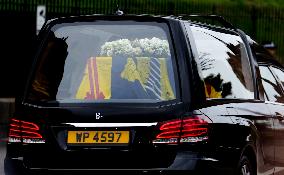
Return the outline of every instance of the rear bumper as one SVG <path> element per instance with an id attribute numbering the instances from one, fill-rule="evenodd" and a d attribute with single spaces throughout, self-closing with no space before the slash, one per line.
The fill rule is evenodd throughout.
<path id="1" fill-rule="evenodd" d="M 43 174 L 96 174 L 142 174 L 157 174 L 161 175 L 172 174 L 203 174 L 210 175 L 214 174 L 218 175 L 227 174 L 225 175 L 233 174 L 234 166 L 233 161 L 225 160 L 221 160 L 210 157 L 205 157 L 193 152 L 188 151 L 184 151 L 178 153 L 170 166 L 166 168 L 161 168 L 139 169 L 95 169 L 87 168 L 89 169 L 79 168 L 70 168 L 66 169 L 60 168 L 34 167 L 30 167 L 26 166 L 25 161 L 20 157 L 18 158 L 6 157 L 5 162 L 5 175 L 30 175 L 34 174 L 38 175 Z M 53 161 L 52 159 L 48 161 Z"/>

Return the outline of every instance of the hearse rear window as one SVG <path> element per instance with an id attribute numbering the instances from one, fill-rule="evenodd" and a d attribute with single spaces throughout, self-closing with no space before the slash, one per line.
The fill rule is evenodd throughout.
<path id="1" fill-rule="evenodd" d="M 176 89 L 171 42 L 168 31 L 168 26 L 162 23 L 154 22 L 114 21 L 98 21 L 96 22 L 85 22 L 58 24 L 53 26 L 47 37 L 46 43 L 37 61 L 37 67 L 28 92 L 28 99 L 34 101 L 60 101 L 65 102 L 108 101 L 132 101 L 137 102 L 150 101 L 155 102 L 172 100 L 176 99 Z"/>

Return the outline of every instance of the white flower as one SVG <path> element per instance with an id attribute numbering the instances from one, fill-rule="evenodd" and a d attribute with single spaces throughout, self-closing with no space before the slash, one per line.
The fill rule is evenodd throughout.
<path id="1" fill-rule="evenodd" d="M 131 41 L 127 39 L 121 39 L 114 41 L 110 42 L 106 42 L 101 48 L 101 50 L 100 55 L 109 56 L 117 55 L 130 56 L 153 56 L 158 57 L 165 56 L 169 56 L 170 54 L 168 41 L 154 37 L 151 39 L 146 38 L 144 39 L 136 39 L 132 41 Z"/>
<path id="2" fill-rule="evenodd" d="M 140 47 L 142 51 L 145 55 L 156 56 L 169 56 L 170 54 L 168 41 L 166 40 L 162 40 L 158 38 L 154 37 L 151 39 L 146 38 L 144 39 L 137 39 L 133 42 L 136 47 Z"/>

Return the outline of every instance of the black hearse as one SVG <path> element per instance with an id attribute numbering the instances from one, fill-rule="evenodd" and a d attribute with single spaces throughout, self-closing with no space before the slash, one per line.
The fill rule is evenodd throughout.
<path id="1" fill-rule="evenodd" d="M 270 55 L 241 31 L 217 16 L 202 16 L 210 21 L 215 19 L 223 25 L 211 25 L 206 22 L 196 20 L 194 15 L 184 17 L 138 16 L 110 16 L 94 15 L 77 17 L 61 18 L 48 21 L 39 34 L 39 46 L 24 94 L 17 101 L 15 113 L 10 122 L 5 169 L 6 175 L 23 174 L 51 174 L 55 173 L 66 174 L 103 173 L 149 173 L 166 174 L 170 173 L 191 174 L 237 174 L 245 175 L 268 174 L 284 174 L 284 144 L 283 67 L 275 61 L 270 62 Z M 257 60 L 262 60 L 259 65 Z"/>

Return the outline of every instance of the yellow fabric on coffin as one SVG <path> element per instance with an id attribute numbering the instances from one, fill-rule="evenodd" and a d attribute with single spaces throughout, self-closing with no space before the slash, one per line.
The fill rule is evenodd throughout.
<path id="1" fill-rule="evenodd" d="M 84 99 L 86 98 L 86 94 L 90 91 L 90 84 L 88 70 L 88 66 L 86 65 L 83 76 L 81 83 L 78 89 L 76 94 L 75 99 Z"/>
<path id="2" fill-rule="evenodd" d="M 94 99 L 100 98 L 96 95 L 101 93 L 103 95 L 103 99 L 110 99 L 111 97 L 111 77 L 112 61 L 112 57 L 91 57 L 89 59 L 85 69 L 82 81 L 77 91 L 75 99 L 86 99 L 91 92 L 92 90 L 94 93 Z M 96 87 L 98 87 L 99 91 L 100 92 L 96 92 Z M 94 63 L 89 66 L 89 62 Z M 98 84 L 96 84 L 96 77 L 97 79 Z M 90 79 L 93 83 L 92 85 L 90 81 Z M 93 66 L 96 65 L 96 68 Z M 90 88 L 93 87 L 93 89 Z"/>
<path id="3" fill-rule="evenodd" d="M 161 66 L 160 68 L 161 70 L 161 89 L 162 93 L 161 95 L 162 99 L 167 100 L 175 99 L 175 96 L 172 89 L 169 78 L 167 67 L 166 59 L 164 58 L 159 58 Z"/>
<path id="4" fill-rule="evenodd" d="M 133 59 L 134 58 L 128 58 L 125 66 L 123 71 L 121 73 L 121 78 L 125 79 L 131 82 L 133 82 L 136 80 L 138 80 L 141 84 L 144 89 L 145 82 L 146 83 L 149 76 L 150 70 L 149 66 L 150 62 L 150 58 L 148 57 L 136 57 L 137 62 L 137 66 L 136 64 Z"/>
<path id="5" fill-rule="evenodd" d="M 133 82 L 137 79 L 141 84 L 144 89 L 150 74 L 150 58 L 148 57 L 136 57 L 137 62 L 137 66 L 135 63 L 133 59 L 132 58 L 128 58 L 127 63 L 122 73 L 121 74 L 121 78 L 125 79 L 131 82 Z M 161 77 L 160 81 L 161 85 L 161 99 L 164 100 L 168 100 L 175 99 L 175 95 L 174 94 L 171 86 L 167 69 L 166 60 L 165 58 L 158 58 L 160 63 Z"/>
<path id="6" fill-rule="evenodd" d="M 97 57 L 97 61 L 98 73 L 99 76 L 98 77 L 100 87 L 100 91 L 103 92 L 103 93 L 105 97 L 104 99 L 110 99 L 111 97 L 111 79 L 112 61 L 112 57 Z"/>
<path id="7" fill-rule="evenodd" d="M 136 65 L 133 59 L 132 58 L 128 58 L 127 61 L 126 65 L 125 65 L 124 69 L 121 73 L 121 78 L 125 79 L 131 82 L 135 82 L 133 81 L 137 80 L 141 83 L 142 83 L 139 73 L 138 73 Z"/>
<path id="8" fill-rule="evenodd" d="M 145 85 L 149 76 L 150 72 L 150 58 L 148 57 L 136 57 L 137 63 L 137 70 L 140 76 L 142 84 L 143 84 L 143 86 Z"/>

